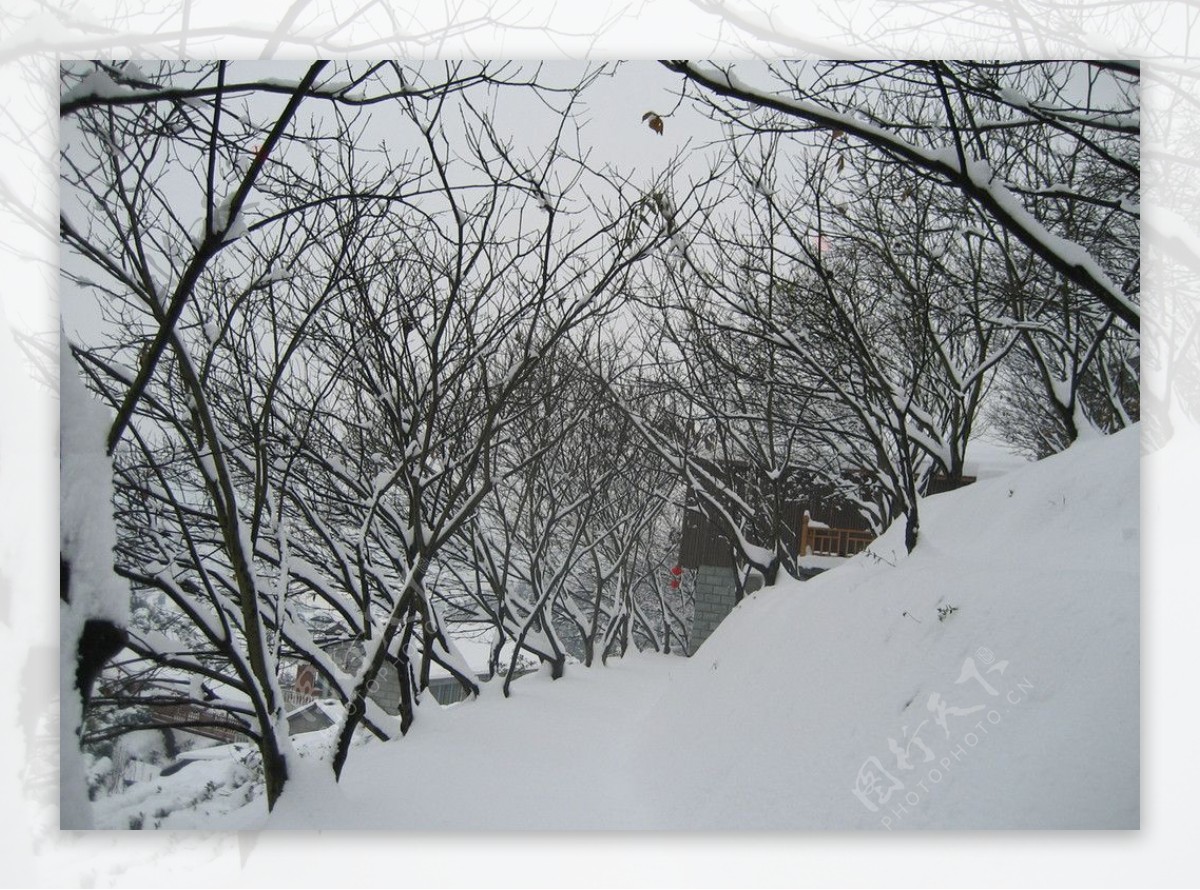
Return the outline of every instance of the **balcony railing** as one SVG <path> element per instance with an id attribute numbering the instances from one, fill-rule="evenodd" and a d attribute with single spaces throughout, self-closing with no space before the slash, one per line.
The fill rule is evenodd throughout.
<path id="1" fill-rule="evenodd" d="M 806 512 L 802 520 L 800 540 L 800 556 L 809 555 L 823 555 L 847 557 L 852 556 L 865 550 L 876 536 L 868 530 L 831 527 L 823 523 L 812 521 Z"/>

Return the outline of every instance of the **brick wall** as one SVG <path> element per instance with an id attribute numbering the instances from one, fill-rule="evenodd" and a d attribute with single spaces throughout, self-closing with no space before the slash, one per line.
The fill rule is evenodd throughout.
<path id="1" fill-rule="evenodd" d="M 695 609 L 690 638 L 689 655 L 694 654 L 721 622 L 732 610 L 735 604 L 735 592 L 736 588 L 734 568 L 701 564 L 697 571 L 695 583 Z M 748 586 L 748 593 L 755 590 L 762 584 L 753 577 Z"/>

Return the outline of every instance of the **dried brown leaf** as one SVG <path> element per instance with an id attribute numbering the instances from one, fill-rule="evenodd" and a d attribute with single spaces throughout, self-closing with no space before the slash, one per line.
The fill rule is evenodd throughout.
<path id="1" fill-rule="evenodd" d="M 656 113 L 649 111 L 642 116 L 642 120 L 648 122 L 648 127 L 660 136 L 663 134 L 664 126 L 662 118 Z"/>

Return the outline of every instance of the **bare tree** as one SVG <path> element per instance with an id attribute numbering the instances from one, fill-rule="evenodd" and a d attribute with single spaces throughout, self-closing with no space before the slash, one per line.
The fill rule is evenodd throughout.
<path id="1" fill-rule="evenodd" d="M 493 484 L 494 446 L 521 414 L 510 398 L 554 343 L 607 304 L 631 266 L 651 251 L 661 235 L 627 219 L 630 203 L 572 151 L 576 85 L 543 93 L 560 134 L 539 155 L 521 156 L 465 88 L 498 82 L 487 66 L 447 66 L 435 81 L 427 68 L 349 67 L 350 83 L 331 84 L 315 64 L 282 88 L 265 78 L 241 80 L 241 68 L 220 64 L 196 69 L 162 67 L 152 78 L 126 68 L 64 69 L 64 111 L 73 134 L 65 141 L 62 237 L 70 252 L 66 280 L 102 296 L 106 323 L 96 342 L 74 346 L 96 387 L 118 411 L 108 440 L 124 470 L 128 527 L 119 569 L 137 587 L 161 592 L 194 625 L 209 656 L 173 660 L 196 672 L 229 675 L 251 702 L 249 728 L 261 748 L 270 805 L 286 782 L 288 742 L 280 682 L 285 657 L 314 663 L 349 707 L 332 765 L 339 774 L 358 724 L 390 736 L 392 723 L 369 696 L 384 663 L 400 668 L 399 732 L 411 724 L 417 679 L 438 658 L 472 688 L 423 585 L 431 562 L 468 521 Z M 370 119 L 359 109 L 382 103 L 397 111 L 413 147 L 396 157 L 384 141 L 369 149 Z M 326 650 L 335 639 L 361 641 L 365 657 L 352 676 Z M 172 528 L 148 547 L 135 539 L 145 516 Z M 582 215 L 578 183 L 589 176 L 599 214 Z M 180 196 L 198 195 L 202 218 L 195 228 Z M 139 644 L 146 657 L 167 659 L 165 650 L 143 635 Z M 304 102 L 322 103 L 321 114 L 297 115 Z"/>
<path id="2" fill-rule="evenodd" d="M 852 465 L 876 478 L 882 522 L 906 515 L 908 547 L 916 545 L 918 498 L 935 469 L 956 480 L 984 392 L 1001 361 L 1019 347 L 1034 363 L 1068 444 L 1077 433 L 1082 402 L 1075 395 L 1090 373 L 1103 377 L 1102 400 L 1111 429 L 1130 418 L 1135 351 L 1128 345 L 1137 328 L 1137 126 L 1136 71 L 1121 65 L 890 63 L 764 66 L 771 88 L 752 88 L 731 72 L 679 62 L 666 64 L 703 88 L 701 99 L 715 116 L 727 122 L 736 159 L 755 187 L 742 193 L 743 206 L 769 209 L 713 216 L 709 241 L 686 254 L 702 299 L 693 298 L 689 314 L 705 318 L 710 331 L 695 339 L 715 341 L 720 334 L 765 340 L 783 349 L 801 370 L 809 392 L 838 408 L 806 418 L 806 427 Z M 746 163 L 756 135 L 773 146 L 781 133 L 790 134 L 794 183 L 779 184 L 773 164 Z M 1021 303 L 1036 305 L 1037 323 L 1021 320 Z M 1036 276 L 1037 286 L 1011 284 L 1021 274 Z M 1092 367 L 1099 354 L 1121 356 Z"/>
<path id="3" fill-rule="evenodd" d="M 1083 290 L 1135 332 L 1141 318 L 1136 303 L 1136 243 L 1125 242 L 1120 259 L 1095 253 L 1086 239 L 1073 240 L 1042 213 L 1033 198 L 1040 195 L 1057 204 L 1097 203 L 1134 220 L 1137 216 L 1139 109 L 1137 64 L 1116 61 L 1069 63 L 979 63 L 943 62 L 830 63 L 819 69 L 789 62 L 766 68 L 766 86 L 754 87 L 729 70 L 680 61 L 663 63 L 700 88 L 713 113 L 737 126 L 754 129 L 765 125 L 755 111 L 772 112 L 773 126 L 802 131 L 813 127 L 870 145 L 906 167 L 930 175 L 967 196 L 978 210 L 1061 276 Z M 1053 181 L 1055 171 L 1027 163 L 1030 154 L 1050 146 L 1104 172 L 1094 183 Z"/>

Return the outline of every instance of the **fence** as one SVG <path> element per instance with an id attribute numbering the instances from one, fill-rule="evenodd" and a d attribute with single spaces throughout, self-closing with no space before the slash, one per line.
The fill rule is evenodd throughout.
<path id="1" fill-rule="evenodd" d="M 868 547 L 875 537 L 872 533 L 859 530 L 832 528 L 817 529 L 809 528 L 806 544 L 801 554 L 843 556 L 851 556 L 861 552 Z"/>
<path id="2" fill-rule="evenodd" d="M 876 536 L 870 531 L 862 529 L 831 527 L 825 524 L 812 520 L 806 510 L 801 522 L 799 555 L 823 555 L 849 557 L 859 553 L 866 549 Z"/>

